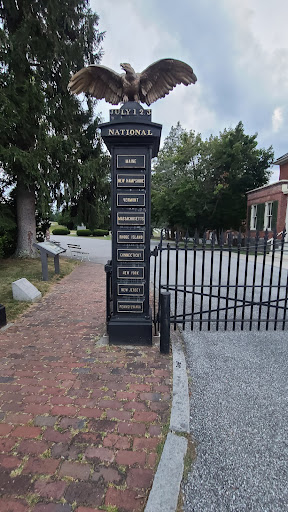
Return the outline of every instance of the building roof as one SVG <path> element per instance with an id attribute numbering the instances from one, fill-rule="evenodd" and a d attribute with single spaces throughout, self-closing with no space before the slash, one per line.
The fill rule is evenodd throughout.
<path id="1" fill-rule="evenodd" d="M 285 154 L 277 159 L 274 163 L 275 164 L 276 164 L 280 165 L 288 162 L 288 153 Z"/>
<path id="2" fill-rule="evenodd" d="M 271 187 L 275 187 L 276 185 L 283 184 L 288 184 L 288 180 L 279 180 L 279 181 L 272 183 L 267 184 L 257 188 L 247 191 L 246 194 L 249 194 L 256 191 L 267 188 Z"/>

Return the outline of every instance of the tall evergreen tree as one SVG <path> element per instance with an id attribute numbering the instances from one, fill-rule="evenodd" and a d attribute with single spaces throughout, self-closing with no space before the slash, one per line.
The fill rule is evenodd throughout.
<path id="1" fill-rule="evenodd" d="M 82 103 L 78 97 L 69 93 L 67 87 L 71 74 L 86 65 L 99 62 L 101 55 L 101 42 L 104 34 L 98 31 L 98 16 L 90 10 L 89 0 L 0 0 L 0 165 L 16 186 L 18 238 L 17 256 L 31 256 L 35 254 L 33 247 L 36 232 L 35 215 L 35 205 L 37 199 L 37 209 L 45 211 L 51 199 L 56 198 L 61 201 L 75 196 L 80 189 L 87 186 L 100 161 L 101 149 L 99 139 L 95 136 L 97 128 L 97 119 L 93 119 L 95 100 L 89 97 Z"/>

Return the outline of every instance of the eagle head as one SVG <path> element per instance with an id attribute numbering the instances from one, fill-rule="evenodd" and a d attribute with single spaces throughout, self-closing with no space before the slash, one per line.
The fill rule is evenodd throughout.
<path id="1" fill-rule="evenodd" d="M 126 73 L 135 73 L 134 69 L 132 67 L 129 63 L 121 63 L 120 66 Z"/>

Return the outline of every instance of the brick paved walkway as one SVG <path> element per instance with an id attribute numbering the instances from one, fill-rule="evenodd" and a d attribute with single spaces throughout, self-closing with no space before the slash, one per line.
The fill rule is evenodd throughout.
<path id="1" fill-rule="evenodd" d="M 80 266 L 55 286 L 52 292 L 39 303 L 34 305 L 11 327 L 4 332 L 0 331 L 0 512 L 94 512 L 100 510 L 123 512 L 142 511 L 155 473 L 157 458 L 157 446 L 162 439 L 163 425 L 167 422 L 169 415 L 172 370 L 170 357 L 160 355 L 158 347 L 133 347 L 129 348 L 96 346 L 95 342 L 105 329 L 105 279 L 103 266 L 86 263 Z"/>

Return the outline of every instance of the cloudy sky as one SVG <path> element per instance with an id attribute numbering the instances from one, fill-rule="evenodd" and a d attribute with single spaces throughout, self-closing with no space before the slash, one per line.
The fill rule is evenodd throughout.
<path id="1" fill-rule="evenodd" d="M 138 73 L 160 58 L 174 58 L 182 60 L 191 65 L 198 78 L 196 85 L 176 87 L 169 95 L 152 105 L 152 121 L 163 124 L 163 140 L 171 128 L 178 120 L 185 129 L 199 131 L 205 139 L 211 134 L 216 135 L 226 127 L 234 127 L 241 119 L 246 133 L 253 134 L 257 132 L 260 147 L 274 146 L 275 159 L 288 152 L 287 130 L 288 126 L 288 33 L 287 29 L 288 9 L 288 0 L 203 0 L 199 1 L 187 0 L 107 0 L 90 0 L 90 5 L 100 16 L 99 29 L 107 32 L 103 43 L 104 55 L 101 63 L 121 73 L 119 62 L 130 62 Z M 105 121 L 109 121 L 109 105 L 101 101 L 99 107 Z M 278 179 L 278 166 L 274 166 L 273 178 Z"/>

